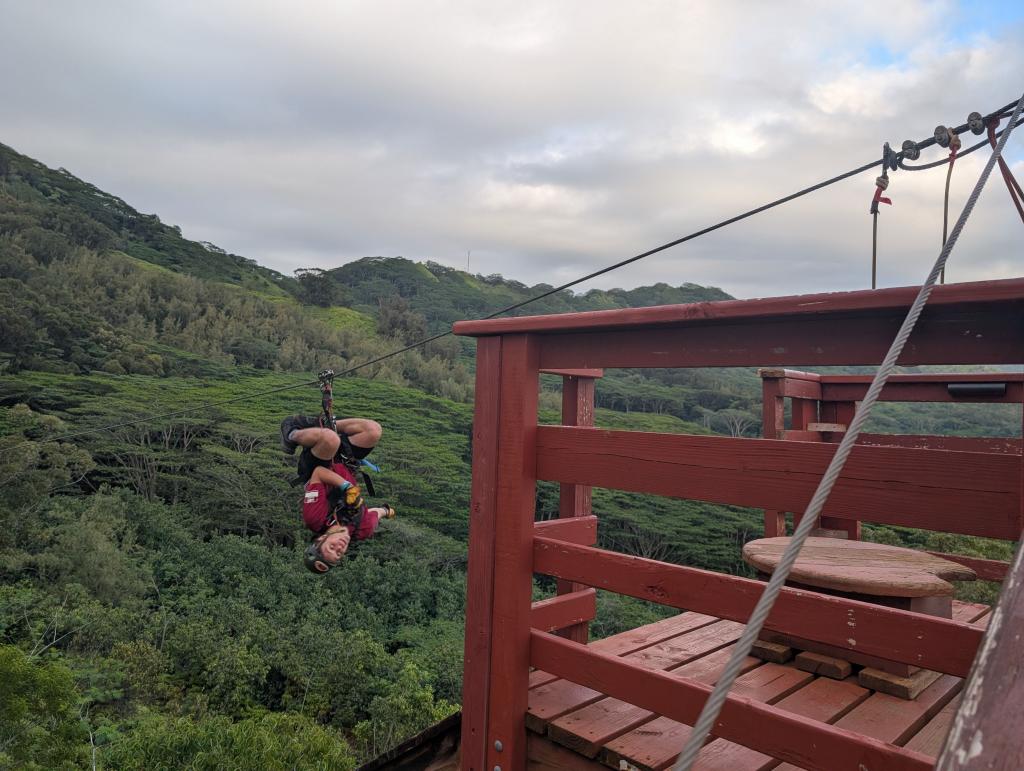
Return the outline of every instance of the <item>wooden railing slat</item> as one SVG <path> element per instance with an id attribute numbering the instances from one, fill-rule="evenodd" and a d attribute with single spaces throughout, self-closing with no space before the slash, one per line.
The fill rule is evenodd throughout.
<path id="1" fill-rule="evenodd" d="M 967 675 L 983 633 L 980 629 L 945 619 L 792 588 L 783 588 L 765 626 L 771 630 L 962 677 Z M 764 589 L 764 583 L 755 580 L 619 554 L 594 548 L 537 538 L 534 544 L 534 571 L 674 607 L 683 608 L 745 623 Z"/>
<path id="2" fill-rule="evenodd" d="M 541 479 L 798 513 L 805 509 L 835 450 L 835 445 L 814 442 L 661 434 L 541 425 L 537 431 L 537 477 Z M 859 446 L 854 449 L 823 513 L 827 516 L 1014 540 L 1021 533 L 1021 466 L 1019 456 L 886 447 Z"/>

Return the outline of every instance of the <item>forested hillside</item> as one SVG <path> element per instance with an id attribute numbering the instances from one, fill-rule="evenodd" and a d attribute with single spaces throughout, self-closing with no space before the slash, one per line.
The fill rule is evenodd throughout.
<path id="1" fill-rule="evenodd" d="M 482 316 L 546 289 L 397 258 L 366 258 L 330 271 L 308 270 L 289 278 L 213 246 L 188 241 L 175 229 L 61 170 L 53 171 L 0 144 L 0 684 L 0 768 L 246 768 L 351 768 L 453 711 L 460 701 L 473 371 L 471 344 L 449 337 L 336 381 L 338 415 L 374 417 L 384 425 L 384 439 L 374 454 L 381 494 L 400 514 L 326 577 L 311 576 L 300 563 L 307 536 L 299 521 L 299 496 L 289 484 L 294 459 L 281 454 L 277 432 L 283 415 L 318 410 L 319 393 L 304 384 L 321 367 L 345 368 L 444 328 L 458 318 Z M 601 426 L 672 432 L 758 433 L 760 389 L 753 371 L 612 371 L 599 382 L 597 422 Z M 759 512 L 595 489 L 601 543 L 628 553 L 732 572 L 743 571 L 738 548 L 761 530 Z M 531 314 L 727 298 L 721 290 L 685 284 L 555 295 L 529 307 Z M 627 598 L 602 595 L 593 632 L 597 637 L 649 621 L 665 611 Z M 990 411 L 945 427 L 952 433 L 1012 433 L 1011 415 Z M 998 556 L 1002 545 L 940 543 L 921 534 L 874 529 L 872 536 Z M 880 419 L 895 427 L 912 415 L 915 431 L 935 430 L 951 420 L 945 413 L 892 409 Z M 59 436 L 217 402 L 219 406 L 57 441 Z M 557 489 L 543 484 L 537 496 L 540 517 L 557 512 Z M 543 384 L 542 420 L 557 419 L 555 380 Z M 538 582 L 537 595 L 552 591 L 551 582 Z"/>

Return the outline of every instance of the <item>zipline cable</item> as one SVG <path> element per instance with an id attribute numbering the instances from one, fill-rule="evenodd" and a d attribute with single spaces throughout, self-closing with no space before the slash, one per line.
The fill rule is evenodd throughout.
<path id="1" fill-rule="evenodd" d="M 775 601 L 784 584 L 804 542 L 817 523 L 820 513 L 848 458 L 874 405 L 893 370 L 914 327 L 982 190 L 1003 150 L 1024 105 L 1023 97 L 1018 101 L 1009 125 L 991 155 L 936 261 L 913 303 L 831 461 L 807 509 L 769 580 L 739 639 L 735 645 L 731 656 L 702 710 L 674 767 L 674 771 L 690 771 L 711 729 L 714 725 L 744 661 L 758 638 Z"/>
<path id="2" fill-rule="evenodd" d="M 674 240 L 571 281 L 520 302 L 510 305 L 481 318 L 487 320 L 513 311 L 567 289 L 653 255 L 771 209 L 869 170 L 884 160 L 880 158 L 838 175 Z M 193 407 L 65 434 L 48 441 L 58 442 L 104 431 L 191 414 L 213 408 L 290 390 L 317 385 L 317 379 L 200 405 Z M 449 330 L 427 337 L 336 373 L 336 377 L 343 376 L 446 337 L 453 333 Z M 1001 115 L 1018 104 L 1019 100 L 990 113 L 990 117 Z M 29 446 L 32 442 L 25 442 L 0 451 L 8 452 Z M 919 149 L 936 143 L 933 137 L 917 143 Z M 902 152 L 895 156 L 902 164 Z M 1008 132 L 1015 123 L 1013 121 L 1004 131 Z"/>

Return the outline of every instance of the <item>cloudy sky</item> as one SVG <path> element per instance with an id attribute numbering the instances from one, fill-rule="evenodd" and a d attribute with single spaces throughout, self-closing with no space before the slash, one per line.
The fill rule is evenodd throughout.
<path id="1" fill-rule="evenodd" d="M 936 124 L 961 124 L 970 111 L 990 112 L 1024 92 L 1024 4 L 1008 2 L 712 2 L 650 1 L 323 2 L 96 2 L 0 0 L 0 141 L 53 167 L 61 166 L 197 238 L 288 273 L 299 267 L 331 267 L 367 255 L 399 255 L 534 282 L 560 283 L 879 157 L 882 143 L 929 137 Z M 633 286 L 657 282 L 714 284 L 739 297 L 864 288 L 869 282 L 872 172 L 601 278 L 587 286 Z M 880 286 L 919 283 L 940 248 L 944 170 L 894 173 L 881 223 Z M 994 175 L 951 260 L 952 281 L 1020 276 L 1023 228 L 998 175 Z M 952 200 L 954 218 L 988 155 L 980 150 L 955 164 Z M 1018 177 L 1024 176 L 1024 126 L 1007 151 Z"/>

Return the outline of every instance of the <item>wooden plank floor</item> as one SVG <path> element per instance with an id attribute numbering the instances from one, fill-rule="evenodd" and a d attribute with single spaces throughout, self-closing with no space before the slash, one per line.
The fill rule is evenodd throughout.
<path id="1" fill-rule="evenodd" d="M 609 768 L 664 769 L 672 765 L 690 733 L 689 727 L 549 674 L 537 671 L 531 673 L 527 727 L 531 733 L 530 768 Z M 956 711 L 962 680 L 944 674 L 911 702 L 860 687 L 855 674 L 841 681 L 802 672 L 791 663 L 783 665 L 747 658 L 733 692 L 786 710 L 933 756 L 938 753 Z M 696 613 L 685 613 L 591 644 L 604 653 L 621 656 L 644 666 L 713 684 L 729 657 L 743 625 Z M 715 738 L 703 748 L 695 767 L 702 770 L 755 771 L 775 768 L 786 771 L 796 768 L 741 745 Z M 988 606 L 954 601 L 953 616 L 957 620 L 982 627 L 987 623 Z"/>

